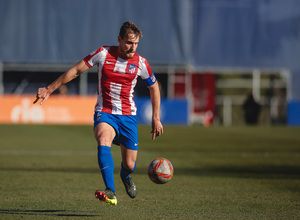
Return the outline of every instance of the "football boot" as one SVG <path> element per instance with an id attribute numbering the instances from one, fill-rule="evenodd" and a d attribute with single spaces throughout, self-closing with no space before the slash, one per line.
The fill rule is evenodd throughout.
<path id="1" fill-rule="evenodd" d="M 132 179 L 133 178 L 129 177 L 126 179 L 121 178 L 124 185 L 127 193 L 129 197 L 134 198 L 137 196 L 137 191 L 136 186 L 132 180 Z"/>
<path id="2" fill-rule="evenodd" d="M 105 202 L 109 205 L 117 205 L 117 200 L 115 192 L 111 191 L 113 190 L 107 189 L 103 191 L 101 191 L 97 190 L 95 193 L 95 197 L 99 200 Z"/>

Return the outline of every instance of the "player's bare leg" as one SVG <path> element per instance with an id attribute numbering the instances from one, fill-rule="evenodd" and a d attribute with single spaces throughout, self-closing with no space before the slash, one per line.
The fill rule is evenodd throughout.
<path id="1" fill-rule="evenodd" d="M 110 125 L 107 123 L 101 123 L 97 125 L 94 130 L 95 139 L 96 139 L 98 146 L 103 145 L 111 147 L 112 142 L 116 134 L 114 128 Z"/>

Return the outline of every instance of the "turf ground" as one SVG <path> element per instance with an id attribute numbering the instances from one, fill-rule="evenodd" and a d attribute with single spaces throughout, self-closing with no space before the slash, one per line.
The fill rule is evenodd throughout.
<path id="1" fill-rule="evenodd" d="M 121 160 L 119 147 L 114 146 L 112 150 L 115 162 L 115 178 L 118 201 L 118 206 L 111 207 L 94 199 L 95 190 L 104 188 L 98 168 L 96 146 L 91 126 L 0 125 L 0 219 L 189 219 L 300 219 L 300 128 L 278 127 L 214 127 L 206 128 L 199 126 L 165 126 L 164 134 L 155 141 L 151 141 L 150 126 L 139 126 L 139 151 L 137 169 L 133 176 L 138 188 L 138 195 L 136 199 L 131 199 L 127 196 L 118 174 Z M 147 175 L 147 166 L 155 157 L 166 157 L 172 162 L 175 170 L 173 179 L 165 185 L 157 185 L 151 182 Z"/>

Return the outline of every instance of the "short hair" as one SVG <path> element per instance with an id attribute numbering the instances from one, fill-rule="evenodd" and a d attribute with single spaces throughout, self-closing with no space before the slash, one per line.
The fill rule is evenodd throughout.
<path id="1" fill-rule="evenodd" d="M 123 23 L 120 29 L 119 35 L 123 40 L 125 36 L 130 33 L 134 33 L 136 35 L 140 37 L 143 37 L 141 29 L 137 27 L 137 25 L 131 21 L 128 21 Z"/>

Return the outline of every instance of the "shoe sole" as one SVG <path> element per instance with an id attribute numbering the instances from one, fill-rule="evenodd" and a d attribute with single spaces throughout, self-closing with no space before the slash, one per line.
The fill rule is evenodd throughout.
<path id="1" fill-rule="evenodd" d="M 117 199 L 109 199 L 107 196 L 107 195 L 100 191 L 96 191 L 95 193 L 95 197 L 100 201 L 105 202 L 109 205 L 117 205 Z"/>

